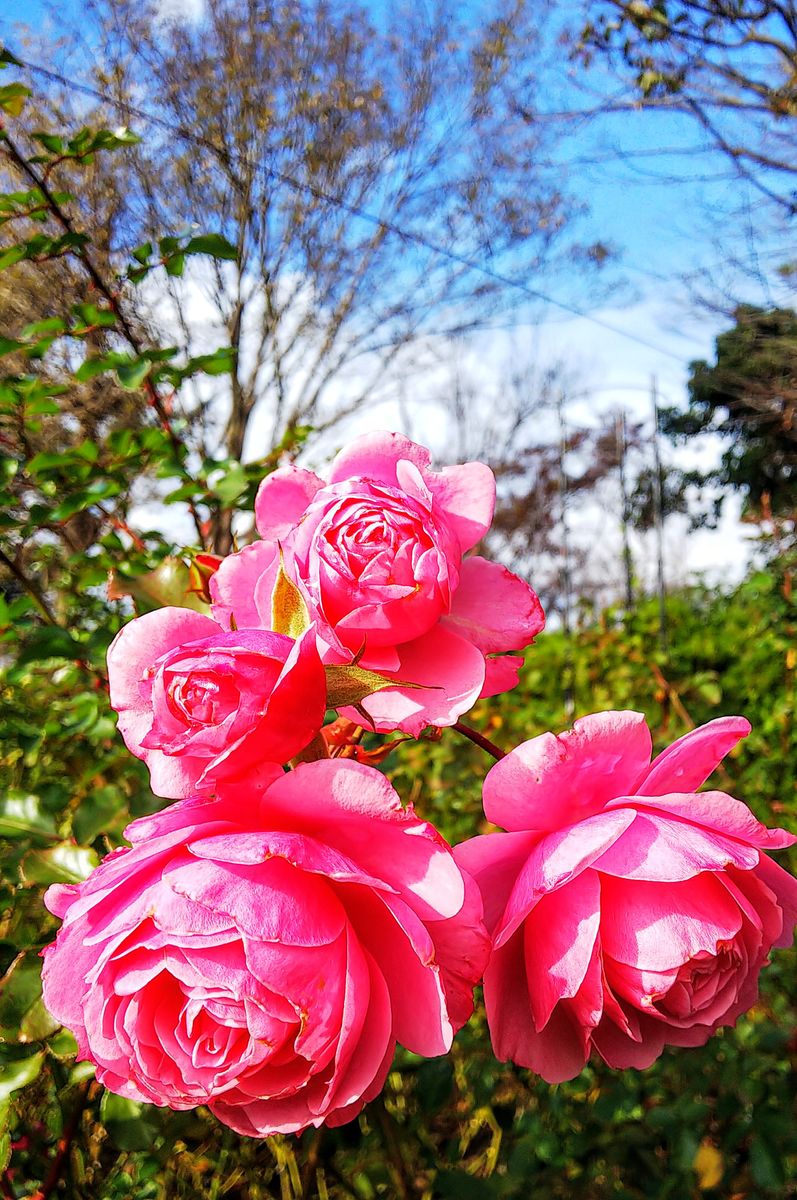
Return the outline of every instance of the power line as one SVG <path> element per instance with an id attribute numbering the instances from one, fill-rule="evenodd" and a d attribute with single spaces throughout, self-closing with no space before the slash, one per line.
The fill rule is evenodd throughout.
<path id="1" fill-rule="evenodd" d="M 382 218 L 346 200 L 341 196 L 294 177 L 265 163 L 254 163 L 245 155 L 228 151 L 211 140 L 126 101 L 116 99 L 99 90 L 44 67 L 15 56 L 20 64 L 33 73 L 71 90 L 80 92 L 139 120 L 161 129 L 191 144 L 202 147 L 222 159 L 240 161 L 258 170 L 291 189 L 308 194 L 318 201 L 338 208 L 363 221 L 394 235 L 406 243 L 413 243 L 435 255 L 521 292 L 531 298 L 557 308 L 607 331 L 681 363 L 682 356 L 673 351 L 566 302 L 555 298 L 525 283 L 433 241 L 424 235 Z"/>

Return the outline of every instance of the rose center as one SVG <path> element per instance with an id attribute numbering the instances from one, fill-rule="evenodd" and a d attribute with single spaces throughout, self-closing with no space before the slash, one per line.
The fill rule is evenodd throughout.
<path id="1" fill-rule="evenodd" d="M 174 716 L 192 725 L 209 726 L 219 725 L 232 712 L 236 711 L 240 702 L 240 694 L 233 680 L 209 673 L 192 672 L 188 675 L 174 675 L 168 680 L 166 692 L 170 708 Z"/>

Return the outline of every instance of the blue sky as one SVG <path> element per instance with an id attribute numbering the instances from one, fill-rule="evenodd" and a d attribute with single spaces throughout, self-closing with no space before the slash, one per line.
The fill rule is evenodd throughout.
<path id="1" fill-rule="evenodd" d="M 574 419 L 588 419 L 595 410 L 614 403 L 628 406 L 642 416 L 649 414 L 650 378 L 655 374 L 664 398 L 676 402 L 683 399 L 690 359 L 711 356 L 714 337 L 725 321 L 691 307 L 680 277 L 708 265 L 728 276 L 727 261 L 759 257 L 766 275 L 765 286 L 745 279 L 742 298 L 755 302 L 792 301 L 774 275 L 782 239 L 761 234 L 758 200 L 734 174 L 724 158 L 705 144 L 694 122 L 675 114 L 636 112 L 605 116 L 584 124 L 557 151 L 572 190 L 589 205 L 581 236 L 610 243 L 619 253 L 606 275 L 617 287 L 600 306 L 585 288 L 581 293 L 577 276 L 544 282 L 545 290 L 591 313 L 587 318 L 569 318 L 556 308 L 534 312 L 534 326 L 524 326 L 523 308 L 511 322 L 518 327 L 484 336 L 477 352 L 485 359 L 522 354 L 573 361 L 590 394 L 574 402 Z M 553 65 L 550 110 L 581 108 L 611 94 L 616 84 L 597 69 L 568 76 L 563 64 Z M 51 22 L 57 32 L 59 21 L 47 0 L 0 0 L 0 38 L 18 45 L 13 26 L 21 19 L 34 27 Z M 56 10 L 63 19 L 82 15 L 82 0 L 60 0 Z M 595 324 L 594 316 L 658 347 L 656 351 Z M 181 0 L 181 10 L 201 1 Z M 472 3 L 473 13 L 490 8 Z"/>
<path id="2" fill-rule="evenodd" d="M 720 262 L 733 254 L 749 258 L 749 231 L 738 225 L 726 228 L 719 248 L 711 241 L 712 225 L 701 214 L 714 211 L 714 230 L 721 225 L 723 210 L 747 203 L 754 214 L 757 197 L 749 194 L 721 156 L 707 148 L 693 122 L 674 114 L 626 112 L 585 123 L 577 136 L 569 137 L 558 155 L 563 165 L 572 164 L 568 182 L 574 192 L 588 203 L 590 212 L 584 223 L 584 236 L 603 239 L 618 251 L 618 258 L 609 271 L 609 277 L 623 283 L 617 298 L 622 306 L 637 301 L 661 306 L 662 344 L 687 359 L 711 348 L 693 313 L 679 330 L 677 278 L 683 273 Z M 15 23 L 58 27 L 53 8 L 65 19 L 82 13 L 82 0 L 62 0 L 54 7 L 51 0 L 0 0 L 0 36 L 15 44 Z M 556 72 L 560 90 L 552 95 L 552 107 L 580 108 L 591 99 L 569 82 L 563 69 Z M 597 68 L 581 78 L 596 98 L 607 95 L 613 85 Z M 777 257 L 765 240 L 759 247 L 767 265 L 777 265 Z M 181 0 L 182 11 L 202 0 Z M 373 0 L 376 8 L 383 8 L 383 0 Z M 163 4 L 177 5 L 177 0 L 163 0 Z M 766 299 L 760 292 L 749 299 Z M 562 314 L 551 312 L 557 322 Z M 474 13 L 483 6 L 473 3 Z M 590 304 L 587 296 L 579 307 Z"/>

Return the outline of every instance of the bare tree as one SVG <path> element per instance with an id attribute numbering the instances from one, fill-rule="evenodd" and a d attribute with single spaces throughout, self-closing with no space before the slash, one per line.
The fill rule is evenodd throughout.
<path id="1" fill-rule="evenodd" d="M 599 264 L 603 257 L 578 244 L 569 221 L 574 206 L 564 190 L 564 169 L 551 160 L 548 132 L 520 118 L 512 97 L 535 95 L 535 71 L 554 6 L 546 0 L 511 0 L 492 9 L 489 19 L 459 18 L 454 4 L 397 7 L 379 15 L 352 0 L 335 5 L 326 0 L 208 0 L 198 19 L 165 20 L 154 0 L 90 0 L 80 16 L 86 35 L 83 68 L 96 90 L 113 98 L 122 113 L 145 110 L 157 119 L 123 168 L 131 174 L 113 226 L 117 249 L 195 225 L 219 229 L 236 248 L 236 260 L 170 283 L 173 318 L 187 343 L 207 330 L 237 351 L 223 429 L 214 428 L 221 392 L 198 396 L 195 425 L 206 419 L 205 448 L 259 459 L 301 424 L 319 427 L 375 397 L 420 348 L 426 334 L 468 330 L 525 299 L 495 275 L 509 276 L 527 284 L 565 260 Z M 74 78 L 82 69 L 73 49 L 52 47 L 50 57 Z M 217 543 L 225 550 L 229 529 L 217 531 Z M 162 321 L 162 296 L 150 315 Z M 52 85 L 62 104 L 70 90 Z M 469 262 L 481 263 L 493 276 L 471 269 Z"/>
<path id="2" fill-rule="evenodd" d="M 590 0 L 586 5 L 586 22 L 581 35 L 581 52 L 589 60 L 596 56 L 613 67 L 621 81 L 630 84 L 636 95 L 622 98 L 618 104 L 681 112 L 691 115 L 710 143 L 730 160 L 739 177 L 789 218 L 797 211 L 797 6 L 786 0 L 628 0 Z"/>

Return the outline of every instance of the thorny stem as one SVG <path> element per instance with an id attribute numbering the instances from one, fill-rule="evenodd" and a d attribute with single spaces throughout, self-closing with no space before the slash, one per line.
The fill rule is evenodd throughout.
<path id="1" fill-rule="evenodd" d="M 506 757 L 506 752 L 502 750 L 489 739 L 478 731 L 458 720 L 453 726 L 453 729 L 497 760 Z"/>
<path id="2" fill-rule="evenodd" d="M 3 145 L 9 157 L 43 195 L 52 214 L 67 234 L 74 234 L 76 230 L 72 220 L 59 204 L 49 186 L 46 178 L 38 173 L 16 146 L 1 121 L 0 128 L 3 132 Z M 96 290 L 106 299 L 117 319 L 127 341 L 137 355 L 141 355 L 144 347 L 120 306 L 118 293 L 106 281 L 83 245 L 72 251 L 83 265 Z M 151 379 L 146 378 L 143 385 L 150 405 L 156 413 L 178 456 L 184 447 L 173 428 L 161 396 Z M 204 535 L 200 515 L 193 501 L 189 499 L 187 503 L 193 519 L 200 545 L 204 547 Z"/>

